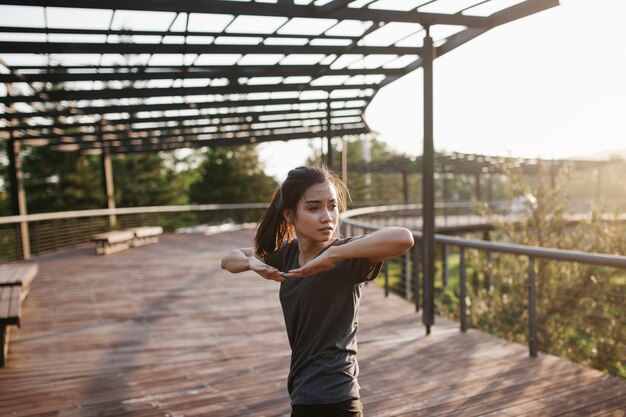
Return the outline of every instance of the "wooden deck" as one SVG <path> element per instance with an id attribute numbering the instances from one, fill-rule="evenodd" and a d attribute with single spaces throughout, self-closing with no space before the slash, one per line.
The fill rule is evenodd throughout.
<path id="1" fill-rule="evenodd" d="M 39 273 L 24 304 L 22 328 L 13 330 L 7 367 L 0 369 L 0 416 L 288 416 L 290 408 L 285 385 L 290 354 L 277 295 L 278 283 L 262 280 L 251 273 L 232 275 L 219 270 L 219 258 L 229 248 L 248 244 L 251 234 L 248 230 L 214 235 L 164 235 L 158 245 L 137 248 L 107 257 L 94 256 L 92 246 L 39 258 Z M 546 355 L 531 360 L 525 346 L 509 343 L 476 331 L 460 334 L 457 324 L 438 318 L 432 335 L 426 337 L 412 306 L 397 297 L 384 298 L 382 289 L 370 285 L 365 290 L 360 319 L 359 340 L 362 394 L 366 416 L 519 415 L 555 416 L 560 415 L 626 415 L 626 381 Z"/>

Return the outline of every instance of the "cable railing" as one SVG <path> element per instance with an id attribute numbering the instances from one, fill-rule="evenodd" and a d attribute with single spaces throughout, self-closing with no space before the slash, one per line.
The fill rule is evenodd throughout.
<path id="1" fill-rule="evenodd" d="M 267 206 L 265 203 L 251 203 L 249 204 L 218 204 L 163 206 L 72 211 L 0 217 L 0 263 L 24 259 L 24 252 L 27 251 L 35 256 L 59 250 L 71 248 L 91 241 L 93 235 L 101 232 L 150 225 L 162 226 L 165 231 L 173 232 L 182 228 L 200 225 L 216 225 L 228 223 L 240 224 L 257 221 Z M 28 246 L 25 250 L 22 232 L 24 223 L 28 226 Z"/>
<path id="2" fill-rule="evenodd" d="M 201 225 L 215 225 L 224 223 L 257 222 L 267 204 L 261 203 L 254 204 L 218 204 L 159 206 L 71 211 L 0 217 L 0 263 L 24 258 L 25 252 L 36 255 L 73 247 L 90 241 L 93 234 L 105 231 L 153 224 L 163 226 L 166 231 Z M 460 231 L 484 231 L 491 228 L 491 221 L 487 221 L 479 211 L 476 202 L 450 202 L 435 204 L 438 227 L 443 230 Z M 413 229 L 421 229 L 420 204 L 379 206 L 383 209 L 364 208 L 370 219 L 378 213 L 385 219 L 392 213 L 396 223 L 401 220 L 400 225 Z M 520 221 L 520 215 L 509 202 L 496 201 L 483 204 L 493 212 L 501 215 L 499 221 Z M 592 203 L 580 200 L 573 205 L 578 216 L 587 216 Z M 626 208 L 626 202 L 612 202 L 611 207 Z M 369 203 L 361 202 L 352 205 L 358 207 Z M 21 238 L 28 230 L 27 239 Z M 356 210 L 353 215 L 357 215 L 361 209 Z"/>
<path id="3" fill-rule="evenodd" d="M 475 327 L 518 342 L 527 343 L 530 356 L 536 357 L 539 350 L 564 356 L 587 365 L 626 377 L 626 256 L 488 241 L 489 233 L 483 233 L 483 239 L 435 234 L 436 251 L 435 304 L 438 313 L 458 320 L 462 331 Z M 386 294 L 392 291 L 414 302 L 417 310 L 430 300 L 422 299 L 427 293 L 422 291 L 423 280 L 421 259 L 422 233 L 411 227 L 416 244 L 410 252 L 384 266 L 384 284 Z M 421 204 L 370 207 L 347 211 L 342 217 L 343 234 L 351 235 L 371 232 L 386 226 L 403 226 L 420 224 Z M 435 226 L 440 230 L 442 222 Z"/>

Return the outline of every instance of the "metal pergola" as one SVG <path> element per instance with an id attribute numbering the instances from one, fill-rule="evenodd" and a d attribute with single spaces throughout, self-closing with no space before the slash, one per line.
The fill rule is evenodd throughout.
<path id="1" fill-rule="evenodd" d="M 11 192 L 16 214 L 26 214 L 19 160 L 20 147 L 26 146 L 102 155 L 108 208 L 114 207 L 110 155 L 118 154 L 255 143 L 306 138 L 327 138 L 327 162 L 332 162 L 331 138 L 369 133 L 363 113 L 379 89 L 417 68 L 423 68 L 424 80 L 423 194 L 424 198 L 424 298 L 424 322 L 429 330 L 433 320 L 434 227 L 433 60 L 495 27 L 558 5 L 558 0 L 269 0 L 259 1 L 193 0 L 8 0 L 0 8 L 0 140 L 8 141 Z"/>
<path id="2" fill-rule="evenodd" d="M 477 201 L 482 201 L 481 178 L 487 177 L 490 183 L 487 192 L 487 200 L 492 201 L 491 179 L 497 174 L 507 174 L 509 169 L 514 169 L 524 175 L 537 176 L 543 168 L 550 177 L 552 188 L 556 187 L 556 178 L 559 171 L 564 168 L 569 168 L 575 172 L 586 171 L 594 171 L 598 173 L 596 177 L 596 198 L 599 199 L 599 191 L 602 179 L 601 170 L 607 166 L 622 163 L 622 160 L 599 160 L 549 159 L 510 157 L 454 152 L 436 154 L 434 161 L 434 172 L 443 177 L 443 190 L 444 201 L 448 201 L 447 197 L 446 183 L 449 175 L 463 175 L 475 178 L 476 197 Z M 398 157 L 386 160 L 357 163 L 350 166 L 350 172 L 367 173 L 402 173 L 405 202 L 408 202 L 408 175 L 423 172 L 422 158 Z"/>

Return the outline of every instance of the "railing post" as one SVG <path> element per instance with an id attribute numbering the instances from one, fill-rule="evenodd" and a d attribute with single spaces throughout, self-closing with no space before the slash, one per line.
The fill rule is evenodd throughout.
<path id="1" fill-rule="evenodd" d="M 409 251 L 403 255 L 403 275 L 405 286 L 405 299 L 410 302 L 410 298 L 411 282 L 410 273 L 411 251 Z"/>
<path id="2" fill-rule="evenodd" d="M 389 294 L 389 269 L 388 262 L 390 261 L 386 261 L 383 263 L 384 273 L 384 283 L 385 297 L 387 298 Z"/>
<path id="3" fill-rule="evenodd" d="M 420 308 L 420 268 L 421 270 L 420 261 L 420 249 L 417 245 L 413 249 L 413 269 L 412 269 L 414 285 L 414 300 L 416 312 L 419 312 Z"/>
<path id="4" fill-rule="evenodd" d="M 467 295 L 466 282 L 466 268 L 465 261 L 464 248 L 460 247 L 459 277 L 460 297 L 460 315 L 461 331 L 466 332 L 468 328 L 467 321 L 467 310 L 466 299 Z"/>
<path id="5" fill-rule="evenodd" d="M 75 247 L 76 245 L 76 218 L 72 218 L 71 221 L 71 241 L 72 247 Z"/>
<path id="6" fill-rule="evenodd" d="M 448 246 L 446 245 L 442 245 L 442 282 L 443 288 L 447 288 L 448 284 L 449 271 L 448 264 Z"/>
<path id="7" fill-rule="evenodd" d="M 490 290 L 492 286 L 492 282 L 490 272 L 493 262 L 493 255 L 491 251 L 486 251 L 486 257 L 488 268 L 484 275 L 485 280 L 484 281 L 484 285 L 485 289 Z M 489 230 L 483 230 L 483 240 L 487 241 L 491 241 L 491 238 Z"/>
<path id="8" fill-rule="evenodd" d="M 35 254 L 41 254 L 40 245 L 39 226 L 39 222 L 34 222 L 33 226 L 34 230 L 34 234 L 33 238 L 35 245 Z"/>
<path id="9" fill-rule="evenodd" d="M 529 352 L 531 357 L 537 357 L 537 305 L 537 301 L 535 279 L 534 257 L 529 257 L 528 278 L 528 298 L 529 320 Z"/>

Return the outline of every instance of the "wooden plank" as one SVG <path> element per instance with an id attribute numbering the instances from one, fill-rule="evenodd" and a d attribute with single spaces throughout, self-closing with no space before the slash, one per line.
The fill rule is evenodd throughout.
<path id="1" fill-rule="evenodd" d="M 9 263 L 0 265 L 0 286 L 20 285 L 24 288 L 28 288 L 38 271 L 38 264 L 31 262 L 26 263 Z"/>
<path id="2" fill-rule="evenodd" d="M 0 323 L 7 325 L 19 325 L 20 309 L 21 300 L 20 295 L 21 290 L 19 285 L 14 285 L 12 286 L 4 286 L 0 287 Z"/>
<path id="3" fill-rule="evenodd" d="M 290 354 L 278 296 L 279 284 L 261 279 L 252 273 L 233 275 L 219 269 L 219 259 L 229 248 L 250 246 L 251 231 L 240 231 L 210 235 L 163 235 L 159 245 L 110 257 L 94 257 L 85 247 L 38 258 L 41 269 L 24 310 L 25 319 L 20 331 L 12 334 L 10 363 L 0 371 L 0 410 L 8 415 L 154 416 L 172 415 L 224 417 L 247 416 L 289 416 L 290 408 L 286 385 Z M 534 413 L 557 416 L 561 405 L 573 415 L 619 413 L 625 381 L 541 353 L 537 359 L 529 358 L 526 346 L 510 343 L 474 330 L 461 334 L 457 324 L 438 317 L 428 337 L 412 305 L 397 297 L 384 298 L 383 289 L 371 284 L 364 288 L 359 324 L 359 356 L 362 399 L 367 417 L 423 416 Z"/>

